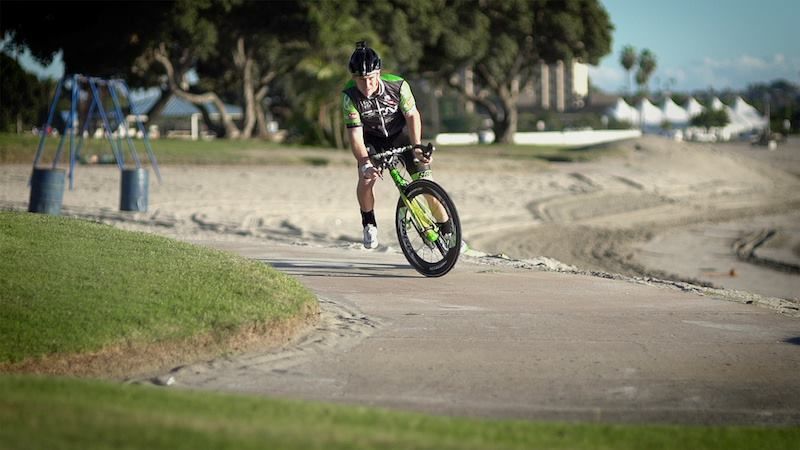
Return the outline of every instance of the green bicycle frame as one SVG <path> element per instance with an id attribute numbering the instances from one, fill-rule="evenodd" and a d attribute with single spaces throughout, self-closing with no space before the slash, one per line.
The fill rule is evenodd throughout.
<path id="1" fill-rule="evenodd" d="M 428 219 L 430 211 L 426 211 L 426 207 L 420 204 L 417 200 L 411 201 L 405 196 L 404 191 L 409 183 L 395 166 L 390 169 L 390 174 L 400 193 L 400 197 L 408 209 L 412 212 L 411 216 L 418 228 L 424 230 L 426 238 L 431 242 L 435 242 L 439 237 L 436 225 Z"/>

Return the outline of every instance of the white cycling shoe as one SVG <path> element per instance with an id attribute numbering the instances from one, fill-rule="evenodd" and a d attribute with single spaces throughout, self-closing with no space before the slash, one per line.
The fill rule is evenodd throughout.
<path id="1" fill-rule="evenodd" d="M 376 226 L 371 224 L 369 224 L 364 227 L 363 234 L 363 244 L 365 248 L 369 249 L 373 249 L 377 248 L 378 244 L 378 230 Z"/>

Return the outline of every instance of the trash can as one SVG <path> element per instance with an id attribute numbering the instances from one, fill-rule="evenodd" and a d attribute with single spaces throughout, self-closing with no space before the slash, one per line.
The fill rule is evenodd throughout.
<path id="1" fill-rule="evenodd" d="M 143 212 L 147 210 L 148 204 L 148 171 L 142 167 L 135 169 L 123 169 L 121 181 L 121 195 L 120 210 L 125 211 L 138 211 Z"/>
<path id="2" fill-rule="evenodd" d="M 34 168 L 31 180 L 31 187 L 29 205 L 28 211 L 30 212 L 54 215 L 59 215 L 61 210 L 65 185 L 65 169 L 46 169 Z"/>

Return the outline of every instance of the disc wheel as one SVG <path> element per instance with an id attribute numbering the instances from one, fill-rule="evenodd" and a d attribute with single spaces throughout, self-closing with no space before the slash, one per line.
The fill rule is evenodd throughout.
<path id="1" fill-rule="evenodd" d="M 461 230 L 458 215 L 454 204 L 444 189 L 440 185 L 430 180 L 422 179 L 411 182 L 404 191 L 408 204 L 401 197 L 398 201 L 396 212 L 396 229 L 401 249 L 410 264 L 421 274 L 428 277 L 439 277 L 449 272 L 457 262 L 460 253 L 461 241 Z M 444 233 L 437 224 L 443 217 L 448 218 L 451 233 Z M 433 211 L 438 211 L 438 216 Z"/>

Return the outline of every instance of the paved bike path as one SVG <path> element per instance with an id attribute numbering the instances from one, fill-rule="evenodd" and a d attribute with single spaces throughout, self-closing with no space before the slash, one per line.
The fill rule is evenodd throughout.
<path id="1" fill-rule="evenodd" d="M 800 320 L 765 308 L 720 300 L 672 289 L 588 276 L 484 265 L 462 261 L 445 277 L 431 280 L 420 276 L 409 267 L 401 254 L 337 248 L 220 242 L 200 242 L 268 263 L 301 281 L 319 296 L 324 312 L 320 326 L 282 351 L 245 355 L 179 368 L 171 374 L 178 386 L 405 409 L 437 414 L 525 419 L 681 423 L 800 424 Z"/>

